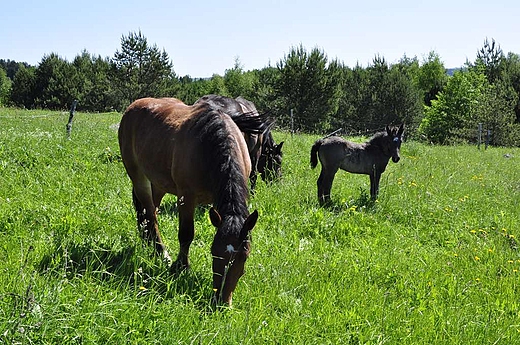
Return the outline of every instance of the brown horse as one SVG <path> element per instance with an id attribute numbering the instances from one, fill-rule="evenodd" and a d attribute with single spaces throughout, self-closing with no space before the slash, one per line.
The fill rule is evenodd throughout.
<path id="1" fill-rule="evenodd" d="M 250 176 L 251 186 L 251 190 L 255 189 L 258 172 L 264 181 L 271 181 L 281 175 L 281 161 L 282 157 L 281 150 L 283 142 L 278 145 L 275 144 L 270 131 L 271 127 L 275 124 L 273 120 L 266 120 L 266 130 L 262 133 L 244 133 L 244 138 L 248 147 L 252 168 Z M 233 98 L 212 94 L 201 97 L 194 104 L 204 103 L 208 103 L 216 107 L 229 114 L 239 114 L 248 113 L 255 116 L 258 112 L 254 104 L 250 101 L 242 97 Z M 269 172 L 265 169 L 274 169 Z"/>
<path id="2" fill-rule="evenodd" d="M 123 162 L 133 186 L 133 199 L 142 238 L 155 245 L 156 252 L 163 255 L 166 260 L 171 261 L 159 233 L 156 211 L 166 193 L 177 195 L 179 225 L 178 236 L 180 248 L 176 262 L 172 266 L 172 271 L 189 267 L 189 249 L 194 236 L 194 212 L 197 205 L 213 203 L 209 213 L 211 222 L 217 229 L 211 248 L 213 259 L 213 286 L 216 301 L 231 304 L 233 291 L 244 271 L 244 264 L 250 253 L 249 237 L 258 217 L 258 211 L 249 214 L 247 204 L 248 194 L 247 181 L 251 168 L 247 146 L 241 133 L 261 133 L 266 129 L 262 117 L 246 114 L 233 114 L 235 121 L 228 115 L 206 103 L 189 106 L 179 100 L 171 98 L 156 99 L 144 98 L 136 101 L 129 106 L 122 118 L 119 130 L 119 143 Z"/>
<path id="3" fill-rule="evenodd" d="M 330 203 L 330 196 L 332 184 L 336 173 L 339 169 L 358 174 L 365 174 L 370 176 L 370 193 L 372 200 L 376 200 L 379 190 L 379 186 L 381 175 L 385 170 L 390 157 L 395 164 L 400 160 L 400 150 L 404 126 L 403 124 L 398 128 L 387 126 L 385 131 L 376 133 L 370 140 L 362 144 L 350 142 L 336 136 L 329 137 L 317 140 L 312 146 L 310 160 L 312 169 L 317 166 L 318 156 L 322 166 L 321 172 L 317 181 L 318 193 L 318 197 L 320 205 Z"/>

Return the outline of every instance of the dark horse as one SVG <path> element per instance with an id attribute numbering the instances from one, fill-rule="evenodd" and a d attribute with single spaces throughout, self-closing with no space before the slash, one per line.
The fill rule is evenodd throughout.
<path id="1" fill-rule="evenodd" d="M 251 186 L 251 190 L 255 189 L 257 177 L 257 172 L 261 174 L 262 179 L 267 182 L 275 179 L 281 176 L 282 147 L 283 142 L 277 145 L 274 141 L 270 131 L 275 121 L 267 120 L 265 124 L 265 131 L 262 133 L 244 133 L 244 138 L 248 147 L 252 168 L 250 176 Z M 233 116 L 248 113 L 254 116 L 258 115 L 258 111 L 252 102 L 242 97 L 233 98 L 212 94 L 201 97 L 194 104 L 203 103 L 208 103 Z"/>
<path id="2" fill-rule="evenodd" d="M 233 292 L 239 279 L 243 275 L 245 262 L 250 252 L 249 235 L 257 221 L 258 211 L 249 214 L 247 205 L 248 193 L 247 180 L 251 170 L 251 165 L 247 147 L 242 133 L 262 133 L 265 129 L 264 118 L 248 114 L 233 114 L 234 119 L 219 109 L 205 103 L 189 106 L 174 98 L 145 98 L 134 101 L 127 109 L 122 118 L 119 129 L 119 143 L 123 162 L 133 186 L 133 200 L 137 215 L 137 221 L 142 238 L 155 245 L 156 252 L 171 262 L 159 233 L 156 211 L 166 193 L 177 194 L 179 225 L 178 236 L 180 248 L 176 262 L 172 266 L 172 271 L 189 267 L 189 249 L 194 236 L 194 212 L 197 205 L 213 203 L 209 213 L 211 222 L 217 229 L 211 248 L 213 259 L 213 287 L 217 301 L 231 304 Z"/>
<path id="3" fill-rule="evenodd" d="M 330 202 L 330 196 L 333 180 L 339 168 L 348 172 L 360 174 L 366 174 L 370 176 L 370 193 L 372 200 L 376 200 L 379 190 L 379 186 L 381 175 L 385 170 L 390 157 L 395 164 L 400 160 L 400 150 L 404 128 L 404 123 L 398 128 L 387 126 L 385 131 L 376 133 L 369 141 L 361 144 L 348 141 L 336 136 L 329 137 L 317 140 L 312 146 L 310 160 L 312 169 L 317 167 L 318 156 L 322 166 L 321 172 L 317 181 L 318 193 L 318 197 L 320 205 Z"/>
<path id="4" fill-rule="evenodd" d="M 270 129 L 264 135 L 263 146 L 262 144 L 261 154 L 258 160 L 257 169 L 260 174 L 263 181 L 267 182 L 271 182 L 276 180 L 280 178 L 282 174 L 281 168 L 283 155 L 282 151 L 283 141 L 278 144 L 276 144 L 273 138 Z"/>

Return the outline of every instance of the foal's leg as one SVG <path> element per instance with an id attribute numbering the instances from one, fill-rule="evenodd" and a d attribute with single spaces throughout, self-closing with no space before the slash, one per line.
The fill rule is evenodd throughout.
<path id="1" fill-rule="evenodd" d="M 194 237 L 194 216 L 195 204 L 191 197 L 179 196 L 178 201 L 179 223 L 178 238 L 180 247 L 177 259 L 172 267 L 172 271 L 178 271 L 189 268 L 189 249 Z"/>
<path id="2" fill-rule="evenodd" d="M 338 169 L 339 168 L 331 169 L 327 169 L 323 167 L 322 168 L 320 175 L 317 181 L 318 193 L 319 204 L 322 206 L 331 202 L 330 193 L 331 195 L 331 189 L 335 175 Z"/>
<path id="3" fill-rule="evenodd" d="M 137 224 L 141 237 L 149 243 L 153 243 L 157 253 L 161 255 L 170 263 L 171 259 L 163 243 L 159 232 L 157 220 L 156 208 L 153 200 L 151 183 L 134 184 L 133 190 L 132 191 L 134 205 L 137 215 Z"/>
<path id="4" fill-rule="evenodd" d="M 374 169 L 374 170 L 370 175 L 370 190 L 371 198 L 372 200 L 376 200 L 379 192 L 379 186 L 380 182 L 381 174 Z"/>

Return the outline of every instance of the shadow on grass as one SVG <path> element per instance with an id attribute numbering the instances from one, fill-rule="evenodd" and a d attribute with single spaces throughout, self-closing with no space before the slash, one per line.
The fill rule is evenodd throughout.
<path id="1" fill-rule="evenodd" d="M 360 192 L 359 196 L 355 199 L 351 199 L 348 203 L 343 202 L 333 199 L 329 202 L 321 206 L 334 213 L 340 213 L 353 208 L 359 211 L 363 210 L 366 211 L 375 211 L 377 203 L 375 199 L 374 201 L 367 192 L 365 189 L 360 188 Z"/>
<path id="2" fill-rule="evenodd" d="M 153 248 L 142 243 L 131 243 L 135 239 L 128 239 L 119 244 L 109 243 L 99 243 L 99 241 L 86 239 L 79 243 L 72 240 L 55 241 L 40 261 L 38 269 L 41 274 L 49 274 L 69 279 L 89 277 L 106 284 L 134 292 L 140 297 L 145 297 L 152 293 L 162 299 L 170 299 L 183 296 L 190 301 L 203 313 L 212 312 L 211 306 L 212 290 L 211 271 L 203 272 L 191 269 L 172 274 L 167 265 L 162 259 L 154 254 Z"/>

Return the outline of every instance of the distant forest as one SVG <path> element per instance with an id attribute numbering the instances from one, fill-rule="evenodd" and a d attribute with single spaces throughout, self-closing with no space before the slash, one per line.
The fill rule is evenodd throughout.
<path id="1" fill-rule="evenodd" d="M 337 59 L 329 59 L 324 51 L 317 48 L 309 50 L 301 45 L 293 47 L 276 65 L 248 71 L 244 70 L 239 60 L 221 76 L 217 74 L 204 79 L 176 75 L 170 55 L 149 42 L 139 30 L 122 36 L 120 49 L 111 57 L 92 56 L 88 51 L 81 52 L 70 62 L 55 53 L 46 54 L 37 66 L 10 60 L 0 60 L 0 107 L 16 107 L 30 109 L 68 110 L 74 100 L 78 101 L 77 111 L 94 112 L 123 111 L 133 100 L 144 97 L 177 97 L 189 105 L 205 94 L 218 94 L 231 97 L 242 96 L 254 102 L 260 112 L 268 112 L 275 119 L 278 129 L 325 134 L 341 128 L 344 135 L 370 134 L 390 124 L 405 123 L 409 137 L 437 144 L 474 143 L 477 139 L 477 129 L 480 123 L 485 131 L 489 130 L 491 145 L 520 146 L 520 55 L 510 52 L 505 54 L 495 40 L 484 39 L 483 47 L 475 49 L 475 60 L 455 70 L 447 70 L 438 54 L 432 50 L 422 61 L 404 56 L 397 63 L 388 63 L 383 56 L 376 56 L 367 67 L 348 67 Z"/>

